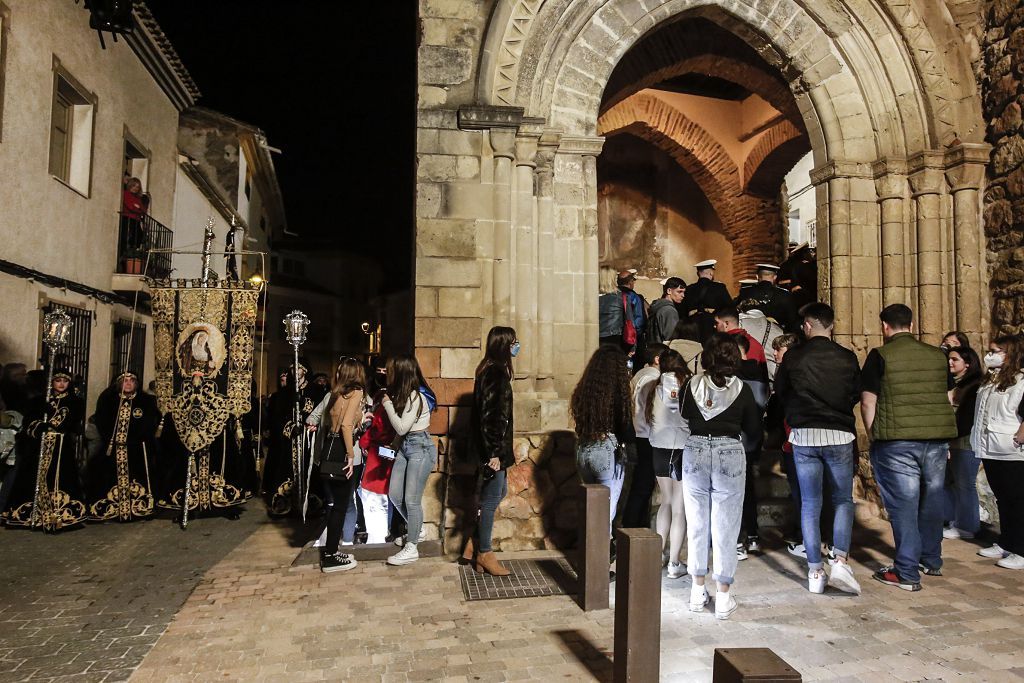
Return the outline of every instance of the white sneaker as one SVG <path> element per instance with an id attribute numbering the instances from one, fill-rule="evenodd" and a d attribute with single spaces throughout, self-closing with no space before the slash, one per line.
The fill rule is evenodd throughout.
<path id="1" fill-rule="evenodd" d="M 959 539 L 974 539 L 975 534 L 961 530 L 954 526 L 943 529 L 943 538 L 952 540 Z"/>
<path id="2" fill-rule="evenodd" d="M 400 547 L 404 547 L 406 544 L 407 535 L 402 535 L 394 538 L 394 544 Z M 420 533 L 418 543 L 420 543 L 426 540 L 426 531 L 422 529 Z"/>
<path id="3" fill-rule="evenodd" d="M 787 543 L 787 551 L 792 555 L 806 559 L 806 551 L 804 545 L 802 544 Z"/>
<path id="4" fill-rule="evenodd" d="M 1010 552 L 1007 556 L 996 562 L 996 565 L 1003 568 L 1021 570 L 1019 569 L 1024 569 L 1024 557 Z"/>
<path id="5" fill-rule="evenodd" d="M 716 594 L 715 603 L 715 615 L 716 619 L 723 620 L 728 619 L 736 610 L 738 606 L 736 602 L 732 596 L 731 591 L 723 593 L 721 591 Z"/>
<path id="6" fill-rule="evenodd" d="M 419 556 L 416 544 L 411 543 L 407 543 L 402 550 L 386 559 L 387 564 L 397 566 L 409 564 L 418 560 Z"/>
<path id="7" fill-rule="evenodd" d="M 998 544 L 995 543 L 991 546 L 977 551 L 977 555 L 983 557 L 991 559 L 1002 559 L 1007 557 L 1010 553 L 1001 548 Z"/>
<path id="8" fill-rule="evenodd" d="M 843 562 L 836 562 L 832 567 L 831 574 L 828 579 L 828 585 L 844 592 L 860 595 L 861 588 L 848 564 Z"/>
<path id="9" fill-rule="evenodd" d="M 691 587 L 691 591 L 689 603 L 689 610 L 692 612 L 701 612 L 707 604 L 709 600 L 709 595 L 705 586 L 699 586 L 694 583 Z"/>
<path id="10" fill-rule="evenodd" d="M 828 577 L 823 568 L 817 570 L 812 570 L 808 572 L 808 588 L 811 593 L 821 594 L 824 593 L 825 588 Z"/>
<path id="11" fill-rule="evenodd" d="M 748 551 L 745 545 L 739 542 L 736 547 L 737 555 L 737 560 L 742 561 L 748 559 Z"/>
<path id="12" fill-rule="evenodd" d="M 679 578 L 686 574 L 686 564 L 679 562 L 669 562 L 668 565 L 667 576 L 672 579 Z"/>

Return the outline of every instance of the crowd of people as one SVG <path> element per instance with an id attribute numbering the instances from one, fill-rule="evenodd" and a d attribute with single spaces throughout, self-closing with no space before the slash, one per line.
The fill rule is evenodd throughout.
<path id="1" fill-rule="evenodd" d="M 662 281 L 663 297 L 649 306 L 634 290 L 635 272 L 618 273 L 619 291 L 603 297 L 600 346 L 589 361 L 572 396 L 570 408 L 578 438 L 577 465 L 583 482 L 608 485 L 614 520 L 630 460 L 634 468 L 621 513 L 621 526 L 647 526 L 652 491 L 661 492 L 655 527 L 662 538 L 668 577 L 693 576 L 690 609 L 702 611 L 709 602 L 708 577 L 716 583 L 715 615 L 725 620 L 737 609 L 731 589 L 739 562 L 760 549 L 754 481 L 766 434 L 781 432 L 782 457 L 799 523 L 786 539 L 789 552 L 806 558 L 808 591 L 822 594 L 827 585 L 858 595 L 861 589 L 849 563 L 854 517 L 853 481 L 858 469 L 856 409 L 870 441 L 871 470 L 894 533 L 895 552 L 892 564 L 874 571 L 873 580 L 909 591 L 921 591 L 921 576 L 942 576 L 942 539 L 971 539 L 980 529 L 977 477 L 982 462 L 994 492 L 1000 520 L 999 541 L 977 553 L 1006 569 L 1024 569 L 1024 340 L 1021 335 L 997 336 L 981 359 L 962 332 L 949 332 L 937 348 L 915 337 L 911 308 L 892 303 L 880 312 L 882 343 L 860 364 L 855 353 L 832 340 L 835 316 L 829 305 L 814 301 L 797 309 L 789 292 L 775 286 L 776 266 L 757 265 L 759 280 L 732 299 L 723 285 L 714 281 L 714 261 L 697 263 L 698 282 L 687 287 L 675 276 Z"/>
<path id="2" fill-rule="evenodd" d="M 582 482 L 607 485 L 611 496 L 610 534 L 620 507 L 622 527 L 648 526 L 654 490 L 661 494 L 654 525 L 662 540 L 668 577 L 692 576 L 690 610 L 705 610 L 713 581 L 715 615 L 726 620 L 738 607 L 732 590 L 739 562 L 760 549 L 755 481 L 766 440 L 777 434 L 798 522 L 786 537 L 788 552 L 806 558 L 808 590 L 821 594 L 827 585 L 858 595 L 861 589 L 849 563 L 854 517 L 853 482 L 858 469 L 856 409 L 869 438 L 872 473 L 892 526 L 895 548 L 893 563 L 874 572 L 873 579 L 890 586 L 918 592 L 922 575 L 942 576 L 942 540 L 973 539 L 980 529 L 977 475 L 983 463 L 1001 517 L 999 541 L 977 553 L 1008 569 L 1024 569 L 1024 340 L 1021 335 L 996 337 L 981 358 L 961 332 L 950 332 L 936 348 L 915 337 L 911 308 L 892 303 L 880 312 L 882 344 L 863 361 L 832 339 L 835 312 L 826 304 L 812 301 L 796 310 L 791 294 L 775 285 L 778 267 L 761 263 L 758 282 L 744 288 L 735 299 L 714 278 L 714 261 L 697 264 L 698 281 L 688 286 L 674 276 L 663 281 L 663 297 L 650 306 L 633 290 L 634 272 L 619 273 L 619 291 L 601 298 L 601 343 L 587 363 L 569 402 L 577 440 L 576 465 Z M 350 547 L 359 540 L 400 546 L 386 563 L 399 566 L 417 561 L 424 534 L 423 495 L 438 454 L 428 428 L 437 400 L 414 356 L 340 358 L 332 377 L 313 373 L 305 358 L 281 371 L 277 390 L 264 404 L 261 423 L 256 402 L 220 448 L 219 504 L 228 509 L 262 492 L 270 516 L 322 517 L 321 570 L 334 573 L 358 566 Z M 4 366 L 0 390 L 3 438 L 0 444 L 0 518 L 6 524 L 54 531 L 88 522 L 150 518 L 158 507 L 182 507 L 185 466 L 175 455 L 173 427 L 133 372 L 124 372 L 101 394 L 90 417 L 70 372 L 57 367 L 47 388 L 44 372 L 15 363 Z M 492 327 L 475 374 L 469 445 L 465 450 L 477 473 L 472 526 L 461 560 L 480 572 L 503 577 L 508 571 L 495 556 L 492 535 L 496 510 L 507 493 L 507 469 L 513 465 L 513 364 L 521 346 L 514 329 Z"/>

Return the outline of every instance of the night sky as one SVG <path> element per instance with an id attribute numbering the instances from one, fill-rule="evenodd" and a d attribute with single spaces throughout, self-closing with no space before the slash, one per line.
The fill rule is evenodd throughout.
<path id="1" fill-rule="evenodd" d="M 203 94 L 197 105 L 214 109 L 264 129 L 270 145 L 283 151 L 274 160 L 285 203 L 290 230 L 306 238 L 382 258 L 383 266 L 399 279 L 410 266 L 414 209 L 416 70 L 416 3 L 404 1 L 352 2 L 237 0 L 197 3 L 173 0 L 146 0 Z"/>

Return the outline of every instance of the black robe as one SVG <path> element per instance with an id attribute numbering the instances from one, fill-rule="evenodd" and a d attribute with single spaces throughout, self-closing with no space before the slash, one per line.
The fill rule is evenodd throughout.
<path id="1" fill-rule="evenodd" d="M 68 392 L 52 395 L 48 403 L 42 398 L 35 399 L 28 406 L 23 429 L 17 438 L 17 468 L 6 510 L 1 513 L 4 520 L 10 526 L 31 526 L 41 455 L 43 476 L 39 483 L 39 507 L 35 524 L 48 531 L 54 531 L 80 523 L 87 517 L 87 509 L 81 489 L 77 459 L 77 453 L 82 433 L 85 412 L 83 400 Z"/>
<path id="2" fill-rule="evenodd" d="M 99 396 L 94 422 L 101 436 L 103 447 L 90 464 L 88 473 L 90 500 L 90 518 L 99 521 L 118 519 L 124 522 L 153 515 L 155 498 L 154 485 L 158 479 L 158 452 L 155 434 L 160 420 L 160 414 L 155 397 L 140 391 L 129 397 L 122 397 L 118 389 L 110 387 Z"/>
<path id="3" fill-rule="evenodd" d="M 293 439 L 295 393 L 293 385 L 289 384 L 276 392 L 271 398 L 267 419 L 269 431 L 267 460 L 264 465 L 262 489 L 266 498 L 269 514 L 276 516 L 302 512 L 302 503 L 294 489 L 293 473 L 296 469 L 302 473 L 303 479 L 301 486 L 304 492 L 309 485 L 309 510 L 315 512 L 321 510 L 323 505 L 322 486 L 318 474 L 314 472 L 310 478 L 308 472 L 311 444 L 300 437 Z M 316 384 L 308 384 L 300 390 L 299 403 L 302 417 L 298 427 L 304 435 L 305 420 L 328 392 L 327 388 Z"/>

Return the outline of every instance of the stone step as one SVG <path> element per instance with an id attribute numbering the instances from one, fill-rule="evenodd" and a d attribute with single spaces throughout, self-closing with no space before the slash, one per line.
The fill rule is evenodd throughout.
<path id="1" fill-rule="evenodd" d="M 788 528 L 795 523 L 796 519 L 793 504 L 788 495 L 784 497 L 773 497 L 759 498 L 757 507 L 758 511 L 758 526 L 764 528 Z"/>

